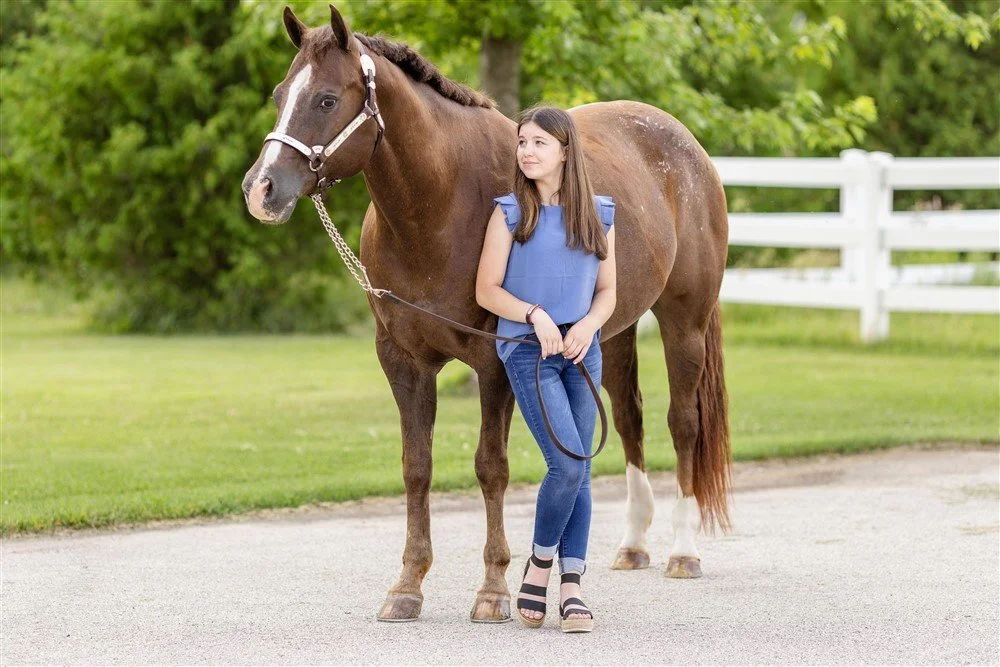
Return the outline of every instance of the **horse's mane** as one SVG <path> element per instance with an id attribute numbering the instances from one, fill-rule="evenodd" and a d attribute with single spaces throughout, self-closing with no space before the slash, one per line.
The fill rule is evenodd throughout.
<path id="1" fill-rule="evenodd" d="M 465 106 L 472 106 L 488 108 L 495 108 L 495 102 L 485 94 L 453 81 L 444 76 L 437 67 L 406 44 L 393 42 L 378 36 L 371 36 L 355 32 L 355 38 L 374 53 L 387 59 L 396 65 L 413 80 L 427 84 L 443 96 Z M 330 27 L 325 26 L 316 31 L 311 46 L 318 54 L 330 49 L 339 47 Z"/>
<path id="2" fill-rule="evenodd" d="M 449 79 L 440 72 L 437 67 L 406 44 L 392 42 L 378 36 L 370 36 L 354 32 L 355 37 L 366 47 L 397 65 L 411 78 L 416 81 L 426 83 L 443 96 L 465 106 L 474 106 L 490 108 L 495 107 L 494 101 L 484 94 Z"/>

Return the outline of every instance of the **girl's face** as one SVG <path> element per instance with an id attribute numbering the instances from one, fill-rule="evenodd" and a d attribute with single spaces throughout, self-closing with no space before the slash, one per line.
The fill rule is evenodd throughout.
<path id="1" fill-rule="evenodd" d="M 556 138 L 546 132 L 535 123 L 529 121 L 520 127 L 518 134 L 518 144 L 516 154 L 519 167 L 528 179 L 535 180 L 552 180 L 561 181 L 561 173 L 566 157 L 566 150 Z"/>

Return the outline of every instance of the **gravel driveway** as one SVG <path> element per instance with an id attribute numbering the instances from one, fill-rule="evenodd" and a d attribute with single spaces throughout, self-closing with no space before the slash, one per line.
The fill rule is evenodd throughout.
<path id="1" fill-rule="evenodd" d="M 405 533 L 405 506 L 401 498 L 379 499 L 197 522 L 171 522 L 144 527 L 13 538 L 2 541 L 1 663 L 199 664 L 350 663 L 383 664 L 632 664 L 685 663 L 766 664 L 1000 664 L 1000 449 L 988 447 L 912 447 L 858 455 L 735 465 L 734 530 L 730 535 L 699 539 L 705 576 L 699 580 L 670 580 L 663 577 L 676 481 L 667 473 L 651 476 L 658 503 L 650 538 L 654 567 L 633 573 L 608 569 L 623 531 L 625 477 L 596 478 L 589 570 L 584 579 L 584 596 L 596 614 L 596 631 L 590 635 L 561 635 L 553 613 L 540 631 L 530 631 L 516 622 L 497 625 L 470 624 L 468 617 L 481 578 L 486 516 L 478 493 L 436 494 L 431 498 L 435 563 L 424 584 L 425 601 L 419 622 L 404 624 L 376 623 L 375 613 L 398 572 Z M 515 591 L 530 541 L 535 487 L 524 485 L 508 492 L 506 522 L 513 558 L 507 581 Z M 556 583 L 550 586 L 550 607 L 555 603 Z"/>

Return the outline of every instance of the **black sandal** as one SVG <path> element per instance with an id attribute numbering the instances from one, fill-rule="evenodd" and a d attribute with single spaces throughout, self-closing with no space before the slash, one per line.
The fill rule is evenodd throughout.
<path id="1" fill-rule="evenodd" d="M 591 632 L 593 628 L 593 614 L 579 598 L 572 597 L 567 599 L 560 606 L 560 625 L 563 633 L 576 633 Z M 574 583 L 579 585 L 581 581 L 581 574 L 573 572 L 561 574 L 561 583 Z M 588 614 L 587 618 L 568 618 L 573 614 Z"/>
<path id="2" fill-rule="evenodd" d="M 543 616 L 538 619 L 531 619 L 518 612 L 521 622 L 529 628 L 538 628 L 543 624 L 546 607 L 546 603 L 530 599 L 523 599 L 518 597 L 516 604 L 518 610 L 523 609 L 542 612 Z M 547 596 L 547 588 L 522 582 L 519 593 L 543 597 Z M 523 576 L 525 578 L 531 562 L 541 569 L 547 569 L 551 567 L 554 559 L 543 561 L 539 559 L 532 553 L 525 566 Z"/>

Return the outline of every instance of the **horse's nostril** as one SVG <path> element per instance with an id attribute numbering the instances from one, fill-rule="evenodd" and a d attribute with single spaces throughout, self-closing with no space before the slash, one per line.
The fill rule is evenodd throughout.
<path id="1" fill-rule="evenodd" d="M 254 203 L 259 207 L 265 205 L 270 198 L 273 192 L 272 181 L 268 177 L 249 181 L 245 190 L 245 195 L 248 203 Z"/>

